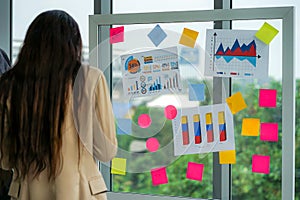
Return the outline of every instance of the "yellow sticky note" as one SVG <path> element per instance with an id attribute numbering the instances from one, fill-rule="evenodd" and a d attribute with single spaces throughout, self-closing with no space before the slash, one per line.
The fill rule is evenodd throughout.
<path id="1" fill-rule="evenodd" d="M 247 108 L 247 106 L 242 96 L 241 92 L 238 92 L 234 94 L 226 99 L 226 101 L 233 115 L 234 114 L 235 114 L 240 111 L 246 108 Z"/>
<path id="2" fill-rule="evenodd" d="M 244 118 L 242 122 L 242 130 L 241 135 L 244 136 L 257 136 L 259 135 L 260 125 L 260 119 L 254 118 Z"/>
<path id="3" fill-rule="evenodd" d="M 112 174 L 125 175 L 126 175 L 126 159 L 122 158 L 114 158 L 112 161 L 111 172 Z"/>
<path id="4" fill-rule="evenodd" d="M 260 40 L 266 44 L 270 44 L 270 43 L 273 39 L 278 33 L 279 31 L 275 28 L 266 22 L 265 22 L 261 28 L 256 32 L 255 36 Z"/>
<path id="5" fill-rule="evenodd" d="M 186 28 L 184 28 L 184 29 L 179 42 L 181 44 L 189 47 L 194 48 L 199 32 Z"/>
<path id="6" fill-rule="evenodd" d="M 234 150 L 228 150 L 226 151 L 220 151 L 219 154 L 219 163 L 222 164 L 235 164 L 236 162 L 236 151 Z"/>
<path id="7" fill-rule="evenodd" d="M 207 113 L 206 116 L 206 124 L 212 124 L 212 113 Z"/>

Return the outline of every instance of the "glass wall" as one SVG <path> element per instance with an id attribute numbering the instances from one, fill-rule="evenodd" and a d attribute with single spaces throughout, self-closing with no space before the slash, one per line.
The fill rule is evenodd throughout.
<path id="1" fill-rule="evenodd" d="M 272 200 L 277 200 L 281 199 L 281 183 L 282 155 L 281 151 L 282 143 L 281 139 L 282 109 L 282 102 L 281 98 L 282 92 L 282 64 L 281 51 L 282 49 L 281 20 L 268 20 L 267 22 L 280 31 L 279 33 L 269 45 L 269 78 L 261 80 L 242 80 L 232 79 L 232 92 L 235 93 L 239 91 L 242 93 L 248 106 L 246 109 L 238 113 L 235 117 L 235 132 L 237 159 L 237 163 L 232 166 L 232 192 L 234 200 L 245 199 L 254 199 L 256 198 Z M 242 126 L 242 121 L 246 118 L 254 118 L 259 119 L 261 124 L 268 123 L 278 123 L 278 142 L 261 141 L 261 137 L 241 136 Z M 252 155 L 257 155 L 270 156 L 270 174 L 262 174 L 252 173 Z M 275 89 L 277 92 L 277 103 L 276 108 L 264 108 L 259 106 L 259 93 L 260 89 Z M 262 26 L 265 21 L 260 21 L 237 21 L 233 22 L 232 28 L 235 29 L 258 30 Z"/>
<path id="2" fill-rule="evenodd" d="M 76 20 L 79 25 L 80 30 L 82 35 L 83 45 L 83 57 L 84 61 L 88 61 L 88 15 L 93 15 L 94 4 L 93 0 L 86 1 L 76 0 L 66 0 L 62 1 L 58 0 L 45 0 L 41 1 L 37 0 L 25 0 L 27 1 L 19 0 L 13 0 L 13 24 L 12 22 L 13 30 L 12 34 L 13 42 L 12 60 L 15 61 L 19 51 L 22 44 L 27 30 L 30 24 L 34 19 L 37 15 L 44 11 L 56 9 L 63 10 L 67 12 Z"/>
<path id="3" fill-rule="evenodd" d="M 130 25 L 124 26 L 124 42 L 113 44 L 113 88 L 112 97 L 114 112 L 117 119 L 119 148 L 117 157 L 124 158 L 127 160 L 127 164 L 126 175 L 113 175 L 113 192 L 128 192 L 157 195 L 174 196 L 201 198 L 212 198 L 212 153 L 177 156 L 174 156 L 174 151 L 172 121 L 167 119 L 164 114 L 164 110 L 166 106 L 171 105 L 175 106 L 178 111 L 184 108 L 195 107 L 201 105 L 210 105 L 212 102 L 212 79 L 204 78 L 203 73 L 199 70 L 199 66 L 203 66 L 205 58 L 205 53 L 203 48 L 205 41 L 205 29 L 212 29 L 213 23 L 181 23 L 177 24 L 159 24 L 168 37 L 157 48 L 147 36 L 157 24 L 137 25 Z M 157 95 L 154 94 L 146 97 L 138 97 L 128 96 L 126 94 L 142 86 L 138 79 L 133 86 L 128 85 L 128 90 L 123 89 L 122 68 L 126 67 L 126 61 L 122 58 L 128 54 L 133 55 L 140 53 L 169 48 L 171 47 L 177 48 L 177 52 L 173 56 L 177 57 L 181 80 L 181 92 L 175 92 Z M 189 28 L 200 32 L 195 48 L 190 48 L 178 44 L 183 28 Z M 186 179 L 187 162 L 193 162 L 205 164 L 203 179 L 202 182 Z M 202 102 L 196 101 L 189 101 L 188 85 L 192 83 L 203 83 L 205 87 L 206 100 Z M 164 184 L 157 186 L 152 185 L 150 170 L 160 167 L 166 167 L 168 178 L 168 184 Z M 138 119 L 141 114 L 148 114 L 152 120 L 151 126 L 147 128 L 141 128 L 138 123 Z M 160 142 L 159 149 L 155 152 L 150 152 L 147 148 L 147 142 L 149 138 L 154 138 Z M 147 82 L 151 82 L 150 77 L 156 84 L 155 78 L 143 72 Z M 149 70 L 154 73 L 156 66 L 148 64 Z M 175 89 L 177 84 L 172 83 L 166 86 Z M 169 55 L 162 59 L 168 59 L 172 54 L 166 50 L 164 52 Z M 151 87 L 148 83 L 145 88 L 151 91 Z M 131 127 L 128 131 L 128 123 Z M 166 66 L 169 64 L 166 60 Z"/>

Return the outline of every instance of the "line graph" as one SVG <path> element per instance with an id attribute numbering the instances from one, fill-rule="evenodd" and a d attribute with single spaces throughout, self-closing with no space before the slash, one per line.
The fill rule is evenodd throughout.
<path id="1" fill-rule="evenodd" d="M 209 76 L 228 77 L 242 77 L 244 78 L 267 77 L 268 73 L 268 46 L 264 44 L 260 41 L 255 38 L 255 31 L 249 30 L 212 30 L 207 30 L 206 37 L 207 37 L 206 44 L 206 51 L 208 55 L 205 60 L 205 75 Z"/>
<path id="2" fill-rule="evenodd" d="M 224 50 L 223 44 L 221 42 L 215 54 L 216 58 L 218 59 L 222 58 L 228 63 L 235 58 L 241 61 L 246 60 L 248 60 L 255 68 L 256 66 L 256 58 L 260 58 L 260 56 L 258 55 L 256 55 L 256 45 L 255 40 L 252 40 L 248 45 L 244 44 L 241 47 L 238 40 L 239 39 L 236 39 L 232 47 L 232 48 L 227 47 L 225 51 Z"/>

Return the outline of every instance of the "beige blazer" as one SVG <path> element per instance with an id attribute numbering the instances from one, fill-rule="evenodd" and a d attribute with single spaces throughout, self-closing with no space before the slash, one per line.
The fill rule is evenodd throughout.
<path id="1" fill-rule="evenodd" d="M 39 177 L 32 179 L 29 174 L 24 181 L 14 180 L 10 187 L 9 194 L 13 200 L 105 200 L 107 189 L 102 176 L 95 161 L 95 158 L 104 162 L 110 161 L 115 155 L 117 151 L 117 144 L 114 120 L 110 97 L 105 78 L 102 72 L 96 68 L 84 66 L 79 71 L 80 76 L 76 80 L 79 86 L 79 88 L 75 94 L 70 100 L 67 114 L 64 126 L 64 132 L 62 144 L 62 168 L 61 172 L 53 182 L 48 183 L 46 171 L 41 173 Z M 74 98 L 80 98 L 80 103 L 72 107 Z M 4 161 L 0 167 L 6 169 Z"/>

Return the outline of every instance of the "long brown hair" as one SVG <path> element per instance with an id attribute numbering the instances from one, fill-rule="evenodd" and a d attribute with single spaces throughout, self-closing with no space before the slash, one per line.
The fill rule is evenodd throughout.
<path id="1" fill-rule="evenodd" d="M 29 172 L 34 178 L 47 168 L 49 180 L 53 180 L 58 174 L 61 168 L 61 151 L 63 130 L 62 130 L 65 117 L 68 99 L 70 95 L 70 85 L 73 83 L 78 70 L 81 65 L 81 57 L 82 43 L 78 25 L 74 19 L 64 11 L 54 10 L 41 13 L 30 25 L 16 63 L 13 69 L 3 75 L 0 80 L 0 156 L 0 163 L 8 155 L 8 159 L 9 167 L 14 168 L 17 173 L 17 177 L 23 179 Z"/>

